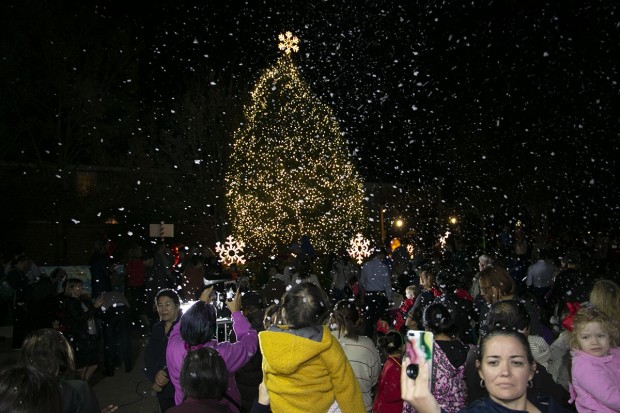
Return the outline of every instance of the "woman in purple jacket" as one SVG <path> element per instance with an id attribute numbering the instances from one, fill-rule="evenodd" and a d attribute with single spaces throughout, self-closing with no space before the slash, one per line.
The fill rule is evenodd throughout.
<path id="1" fill-rule="evenodd" d="M 233 374 L 248 362 L 257 350 L 258 341 L 256 332 L 240 310 L 240 304 L 241 296 L 238 291 L 234 298 L 226 303 L 232 315 L 233 329 L 237 340 L 235 343 L 227 342 L 218 343 L 214 338 L 215 334 L 217 318 L 215 307 L 209 303 L 212 290 L 212 286 L 203 291 L 199 301 L 194 304 L 181 318 L 180 322 L 175 325 L 170 333 L 166 355 L 168 372 L 171 381 L 175 389 L 175 401 L 177 405 L 183 400 L 184 396 L 180 381 L 181 370 L 185 356 L 190 351 L 205 347 L 214 348 L 223 357 L 228 373 L 228 386 L 221 403 L 234 413 L 239 413 L 240 394 Z"/>

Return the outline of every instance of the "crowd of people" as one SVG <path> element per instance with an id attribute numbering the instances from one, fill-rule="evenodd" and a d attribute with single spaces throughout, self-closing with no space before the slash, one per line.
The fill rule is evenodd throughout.
<path id="1" fill-rule="evenodd" d="M 60 267 L 49 274 L 40 273 L 23 252 L 12 257 L 3 269 L 3 292 L 12 291 L 13 347 L 21 352 L 20 364 L 0 373 L 1 411 L 15 411 L 9 403 L 18 403 L 27 391 L 39 392 L 53 411 L 112 412 L 116 406 L 101 408 L 88 383 L 96 368 L 111 377 L 120 366 L 131 372 L 137 359 L 130 339 L 136 330 L 149 333 L 144 350 L 145 375 L 151 382 L 162 412 L 378 412 L 620 412 L 620 288 L 617 283 L 617 263 L 610 259 L 594 262 L 574 247 L 560 253 L 547 248 L 526 249 L 523 233 L 499 234 L 495 248 L 475 255 L 475 260 L 458 260 L 456 254 L 409 257 L 404 243 L 390 252 L 379 246 L 361 267 L 345 254 L 332 255 L 328 270 L 319 268 L 315 256 L 298 249 L 280 262 L 273 260 L 265 268 L 266 281 L 259 285 L 234 268 L 224 269 L 210 251 L 183 249 L 175 257 L 162 241 L 149 250 L 135 244 L 127 251 L 122 281 L 116 278 L 104 242 L 96 241 L 90 263 L 90 295 L 84 292 L 84 279 L 69 277 Z M 422 330 L 433 334 L 432 360 L 419 359 L 412 369 L 406 330 Z M 19 391 L 11 389 L 11 376 L 25 383 Z"/>

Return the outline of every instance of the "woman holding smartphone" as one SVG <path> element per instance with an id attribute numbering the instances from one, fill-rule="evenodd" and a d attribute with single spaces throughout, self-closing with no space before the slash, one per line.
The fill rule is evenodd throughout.
<path id="1" fill-rule="evenodd" d="M 568 411 L 557 404 L 549 397 L 539 397 L 535 400 L 527 400 L 527 387 L 536 373 L 536 363 L 533 357 L 526 337 L 518 332 L 506 330 L 495 330 L 483 337 L 481 341 L 479 358 L 476 364 L 483 384 L 488 390 L 489 395 L 473 403 L 469 407 L 462 409 L 459 413 L 520 413 L 524 412 L 533 413 L 567 413 Z M 413 379 L 407 375 L 407 369 L 403 369 L 401 373 L 401 397 L 420 413 L 438 413 L 443 412 L 429 388 L 430 373 L 426 363 L 422 358 L 419 365 L 417 378 Z M 409 357 L 405 356 L 403 363 L 406 365 L 410 364 Z"/>
<path id="2" fill-rule="evenodd" d="M 450 413 L 457 412 L 466 406 L 468 393 L 464 375 L 467 356 L 470 347 L 462 342 L 458 338 L 459 329 L 447 308 L 441 304 L 435 303 L 428 306 L 424 311 L 423 322 L 426 331 L 434 334 L 432 365 L 432 385 L 431 392 L 439 405 L 444 411 Z M 403 412 L 409 413 L 416 411 L 405 402 Z"/>

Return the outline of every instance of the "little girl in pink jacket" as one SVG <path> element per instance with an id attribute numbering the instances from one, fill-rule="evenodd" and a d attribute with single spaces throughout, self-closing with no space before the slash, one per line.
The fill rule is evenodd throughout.
<path id="1" fill-rule="evenodd" d="M 619 338 L 619 334 L 616 324 L 611 318 L 601 311 L 592 307 L 582 307 L 577 313 L 574 320 L 574 329 L 571 337 L 572 357 L 572 367 L 571 371 L 572 381 L 570 385 L 571 399 L 575 403 L 579 413 L 607 413 L 615 413 L 620 412 L 620 350 L 617 346 Z"/>

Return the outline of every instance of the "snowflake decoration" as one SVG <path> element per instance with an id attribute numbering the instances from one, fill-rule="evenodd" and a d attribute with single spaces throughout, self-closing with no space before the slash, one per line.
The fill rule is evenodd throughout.
<path id="1" fill-rule="evenodd" d="M 414 246 L 412 244 L 408 244 L 406 248 L 410 259 L 413 259 L 414 257 Z"/>
<path id="2" fill-rule="evenodd" d="M 287 55 L 291 53 L 291 51 L 298 52 L 299 50 L 298 42 L 299 42 L 298 38 L 288 31 L 284 34 L 280 34 L 278 37 L 279 41 L 278 48 L 284 51 Z"/>
<path id="3" fill-rule="evenodd" d="M 447 239 L 451 233 L 450 231 L 446 231 L 445 235 L 440 237 L 439 240 L 440 249 L 445 250 L 446 246 Z"/>
<path id="4" fill-rule="evenodd" d="M 216 251 L 219 255 L 220 259 L 219 261 L 228 266 L 232 264 L 244 264 L 246 261 L 243 255 L 243 248 L 245 247 L 245 243 L 239 240 L 235 240 L 232 236 L 228 236 L 223 245 L 219 242 L 216 243 Z"/>
<path id="5" fill-rule="evenodd" d="M 357 234 L 350 242 L 350 246 L 348 249 L 349 255 L 356 260 L 358 264 L 362 263 L 363 259 L 370 256 L 370 249 L 369 251 L 370 241 L 363 238 L 362 234 Z"/>

